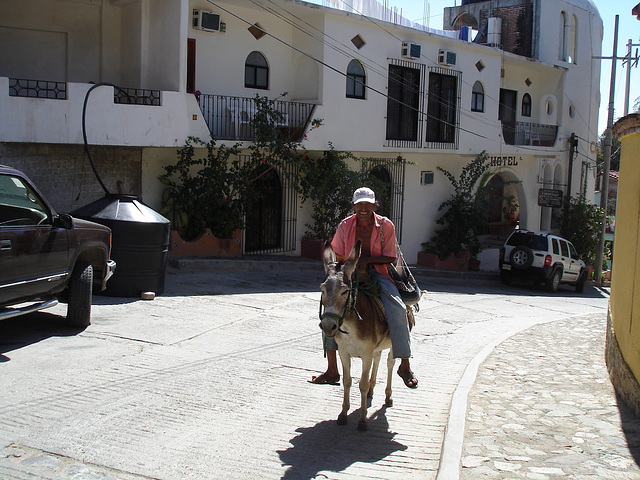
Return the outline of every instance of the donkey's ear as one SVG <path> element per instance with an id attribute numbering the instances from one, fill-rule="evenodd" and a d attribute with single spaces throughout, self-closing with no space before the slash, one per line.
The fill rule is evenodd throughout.
<path id="1" fill-rule="evenodd" d="M 361 253 L 361 241 L 357 240 L 348 258 L 345 263 L 343 268 L 344 276 L 349 279 L 350 279 L 357 266 Z"/>
<path id="2" fill-rule="evenodd" d="M 336 256 L 334 251 L 331 246 L 330 242 L 326 241 L 324 245 L 323 258 L 325 272 L 328 276 L 328 274 L 335 271 L 336 263 Z"/>

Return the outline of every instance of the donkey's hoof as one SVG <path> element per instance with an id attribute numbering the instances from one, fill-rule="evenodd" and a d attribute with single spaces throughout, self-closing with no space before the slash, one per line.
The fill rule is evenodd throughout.
<path id="1" fill-rule="evenodd" d="M 390 397 L 389 397 L 385 399 L 385 405 L 388 407 L 392 407 L 393 405 L 393 399 Z"/>
<path id="2" fill-rule="evenodd" d="M 346 425 L 348 422 L 348 418 L 346 414 L 345 413 L 341 413 L 338 418 L 337 420 L 337 424 L 340 425 Z"/>
<path id="3" fill-rule="evenodd" d="M 358 423 L 358 430 L 361 431 L 367 431 L 367 421 L 365 420 L 360 420 Z"/>

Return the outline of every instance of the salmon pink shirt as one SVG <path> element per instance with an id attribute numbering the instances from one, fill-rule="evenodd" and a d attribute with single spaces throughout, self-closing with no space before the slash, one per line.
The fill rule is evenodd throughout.
<path id="1" fill-rule="evenodd" d="M 397 252 L 395 232 L 395 227 L 392 221 L 386 217 L 379 215 L 374 212 L 374 227 L 372 231 L 370 246 L 371 257 L 388 256 L 388 257 L 397 258 Z M 337 255 L 348 257 L 356 241 L 356 227 L 357 219 L 355 213 L 341 221 L 331 243 L 331 245 Z M 386 264 L 374 264 L 374 267 L 378 273 L 390 278 Z M 384 238 L 384 250 L 382 247 L 382 242 L 381 231 Z"/>

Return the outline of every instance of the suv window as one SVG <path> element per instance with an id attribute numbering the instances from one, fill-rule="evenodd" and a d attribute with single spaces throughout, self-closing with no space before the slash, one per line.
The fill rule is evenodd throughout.
<path id="1" fill-rule="evenodd" d="M 576 260 L 580 258 L 574 246 L 570 243 L 568 243 L 569 249 L 570 250 L 571 258 L 576 259 Z"/>
<path id="2" fill-rule="evenodd" d="M 539 250 L 546 251 L 548 243 L 546 237 L 524 233 L 514 233 L 508 240 L 507 244 L 513 246 L 525 246 L 533 250 Z"/>
<path id="3" fill-rule="evenodd" d="M 560 241 L 561 251 L 562 249 L 562 255 L 566 257 L 569 257 L 569 250 L 566 242 L 564 241 Z"/>
<path id="4" fill-rule="evenodd" d="M 553 254 L 558 255 L 560 254 L 560 250 L 557 239 L 553 238 L 552 240 L 552 244 Z"/>

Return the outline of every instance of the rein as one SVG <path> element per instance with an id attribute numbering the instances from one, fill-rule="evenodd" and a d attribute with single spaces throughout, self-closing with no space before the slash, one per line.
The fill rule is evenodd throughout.
<path id="1" fill-rule="evenodd" d="M 364 294 L 371 295 L 378 286 L 377 280 L 366 286 L 361 286 L 360 281 L 360 271 L 355 271 L 355 281 L 350 279 L 349 284 L 348 297 L 342 315 L 322 311 L 323 307 L 322 298 L 320 299 L 319 310 L 319 318 L 321 321 L 325 318 L 330 318 L 338 321 L 339 331 L 344 334 L 349 334 L 341 328 L 345 319 L 353 309 L 360 321 L 362 318 L 357 310 L 356 305 L 358 292 L 361 288 Z M 372 278 L 376 279 L 373 275 Z"/>

